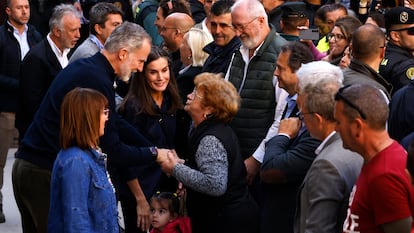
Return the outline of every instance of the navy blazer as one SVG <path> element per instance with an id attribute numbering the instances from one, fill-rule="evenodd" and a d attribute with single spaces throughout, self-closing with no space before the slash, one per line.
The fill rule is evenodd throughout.
<path id="1" fill-rule="evenodd" d="M 33 120 L 34 116 L 40 105 L 42 100 L 53 80 L 62 68 L 46 37 L 43 40 L 31 49 L 22 62 L 22 71 L 20 77 L 19 95 L 20 99 L 19 103 L 19 107 L 16 114 L 16 127 L 19 131 L 20 138 L 22 138 Z"/>
<path id="2" fill-rule="evenodd" d="M 284 182 L 277 184 L 261 183 L 261 228 L 260 233 L 273 232 L 277 229 L 282 233 L 293 233 L 293 223 L 296 205 L 296 196 L 299 188 L 308 170 L 316 156 L 314 152 L 321 142 L 311 137 L 307 129 L 302 129 L 297 137 L 292 139 L 282 135 L 277 135 L 271 139 L 266 144 L 265 154 L 261 168 L 261 172 L 265 171 L 272 170 L 284 177 Z"/>

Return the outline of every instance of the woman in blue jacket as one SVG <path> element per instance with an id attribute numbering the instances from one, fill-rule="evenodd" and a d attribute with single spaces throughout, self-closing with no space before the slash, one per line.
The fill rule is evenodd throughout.
<path id="1" fill-rule="evenodd" d="M 119 233 L 117 208 L 114 190 L 106 169 L 106 154 L 102 153 L 99 147 L 99 137 L 104 134 L 105 123 L 108 119 L 109 112 L 107 108 L 108 104 L 106 97 L 96 90 L 85 88 L 75 88 L 66 95 L 62 103 L 60 125 L 61 132 L 60 136 L 61 148 L 53 167 L 51 179 L 51 197 L 48 221 L 48 232 L 86 232 Z"/>

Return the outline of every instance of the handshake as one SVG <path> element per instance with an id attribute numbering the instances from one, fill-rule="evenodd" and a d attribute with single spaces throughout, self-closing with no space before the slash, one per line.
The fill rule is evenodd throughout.
<path id="1" fill-rule="evenodd" d="M 179 158 L 175 150 L 163 149 L 157 149 L 158 153 L 157 159 L 156 160 L 157 162 L 160 166 L 162 171 L 168 175 L 169 176 L 171 175 L 174 168 L 177 164 L 184 164 L 185 161 L 183 159 Z"/>

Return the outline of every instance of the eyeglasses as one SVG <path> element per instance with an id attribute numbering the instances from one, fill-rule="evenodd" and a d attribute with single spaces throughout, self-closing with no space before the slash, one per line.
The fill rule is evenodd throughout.
<path id="1" fill-rule="evenodd" d="M 107 108 L 106 107 L 103 111 L 104 114 L 107 118 L 109 115 L 110 110 Z"/>
<path id="2" fill-rule="evenodd" d="M 343 95 L 343 91 L 352 85 L 347 85 L 339 89 L 335 96 L 335 100 L 341 100 L 350 107 L 357 111 L 361 117 L 362 119 L 366 120 L 366 116 L 365 115 L 359 107 L 354 104 L 347 98 Z"/>
<path id="3" fill-rule="evenodd" d="M 344 35 L 338 34 L 328 33 L 326 36 L 326 37 L 328 41 L 332 39 L 333 37 L 335 41 L 335 42 L 339 41 L 343 39 L 347 39 L 346 38 Z"/>
<path id="4" fill-rule="evenodd" d="M 164 26 L 160 28 L 160 32 L 163 32 L 169 29 L 171 29 L 176 30 L 177 28 L 168 27 L 164 27 Z"/>
<path id="5" fill-rule="evenodd" d="M 248 25 L 252 23 L 254 21 L 260 17 L 255 17 L 254 19 L 247 23 L 243 24 L 236 24 L 238 25 L 234 24 L 232 25 L 235 30 L 244 31 Z"/>
<path id="6" fill-rule="evenodd" d="M 304 120 L 304 116 L 310 114 L 315 114 L 315 112 L 312 112 L 304 113 L 300 111 L 297 113 L 298 118 L 302 121 Z"/>
<path id="7" fill-rule="evenodd" d="M 414 27 L 408 27 L 410 28 L 406 28 L 393 30 L 391 31 L 407 31 L 407 34 L 410 35 L 414 35 Z"/>
<path id="8" fill-rule="evenodd" d="M 196 88 L 194 88 L 192 93 L 190 93 L 194 96 L 198 97 L 199 99 L 203 99 L 203 96 L 199 95 Z"/>

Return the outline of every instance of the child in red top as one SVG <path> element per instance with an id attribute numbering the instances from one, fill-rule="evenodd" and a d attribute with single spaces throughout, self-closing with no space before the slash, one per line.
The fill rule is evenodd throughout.
<path id="1" fill-rule="evenodd" d="M 152 215 L 152 222 L 151 224 L 152 228 L 150 233 L 191 233 L 190 219 L 187 217 L 180 216 L 179 213 L 180 204 L 178 196 L 174 193 L 168 192 L 158 192 L 150 199 L 150 207 Z"/>

